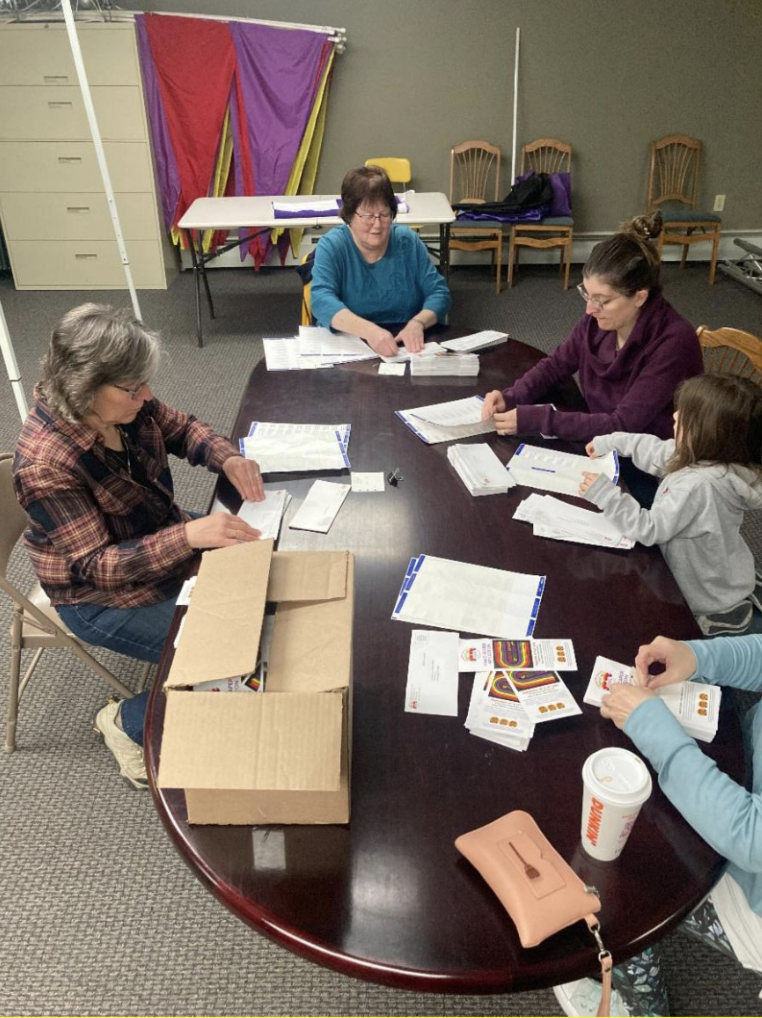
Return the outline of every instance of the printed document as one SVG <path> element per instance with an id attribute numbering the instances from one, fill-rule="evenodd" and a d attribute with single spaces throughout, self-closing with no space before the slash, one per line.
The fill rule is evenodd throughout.
<path id="1" fill-rule="evenodd" d="M 396 411 L 396 415 L 425 443 L 430 444 L 457 440 L 475 435 L 491 433 L 497 430 L 493 418 L 481 421 L 481 409 L 484 397 L 473 396 L 465 399 L 400 411 Z M 427 418 L 427 414 L 432 414 L 440 421 L 451 415 L 451 424 L 434 423 Z M 467 423 L 457 423 L 458 419 L 467 421 Z"/>
<path id="2" fill-rule="evenodd" d="M 619 466 L 617 452 L 613 451 L 597 459 L 592 459 L 586 456 L 560 452 L 541 447 L 532 446 L 522 443 L 511 458 L 507 467 L 517 484 L 575 496 L 579 496 L 579 487 L 583 480 L 583 472 L 604 473 L 617 483 L 619 475 Z"/>
<path id="3" fill-rule="evenodd" d="M 441 345 L 448 350 L 458 352 L 471 352 L 490 348 L 506 342 L 508 338 L 508 334 L 492 330 L 485 330 L 455 339 L 443 341 Z"/>
<path id="4" fill-rule="evenodd" d="M 405 698 L 405 712 L 457 716 L 458 710 L 458 681 L 457 656 L 458 634 L 453 632 L 437 632 L 430 630 L 412 630 L 410 652 Z"/>
<path id="5" fill-rule="evenodd" d="M 491 671 L 495 669 L 553 669 L 559 671 L 577 671 L 577 665 L 573 644 L 570 639 L 534 639 L 518 640 L 462 639 L 459 643 L 459 671 Z"/>
<path id="6" fill-rule="evenodd" d="M 350 467 L 347 451 L 351 426 L 347 424 L 324 425 L 253 422 L 248 436 L 240 440 L 240 447 L 243 455 L 258 462 L 262 473 L 337 470 L 342 470 Z"/>
<path id="7" fill-rule="evenodd" d="M 261 539 L 277 539 L 279 534 L 283 515 L 287 506 L 291 499 L 291 495 L 285 489 L 265 490 L 265 500 L 260 502 L 244 500 L 237 515 L 254 528 L 261 531 Z"/>
<path id="8" fill-rule="evenodd" d="M 526 750 L 536 727 L 520 703 L 517 695 L 508 682 L 505 672 L 501 671 L 477 672 L 474 679 L 465 726 L 472 734 L 496 743 L 521 751 Z"/>
<path id="9" fill-rule="evenodd" d="M 467 633 L 477 632 L 496 637 L 517 638 L 531 636 L 534 629 L 545 584 L 545 576 L 524 574 L 423 555 L 419 555 L 410 561 L 392 616 L 393 619 Z"/>
<path id="10" fill-rule="evenodd" d="M 624 550 L 630 550 L 636 542 L 624 536 L 599 510 L 572 505 L 550 495 L 540 495 L 532 493 L 520 503 L 514 514 L 514 519 L 532 523 L 534 536 Z"/>

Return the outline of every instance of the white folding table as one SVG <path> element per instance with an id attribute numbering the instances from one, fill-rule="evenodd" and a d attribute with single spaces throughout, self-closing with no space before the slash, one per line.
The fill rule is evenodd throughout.
<path id="1" fill-rule="evenodd" d="M 299 208 L 309 207 L 311 202 L 335 199 L 336 196 L 267 196 L 200 198 L 194 201 L 177 224 L 185 234 L 193 265 L 198 346 L 203 346 L 200 288 L 203 280 L 211 319 L 215 316 L 206 270 L 207 263 L 222 254 L 265 232 L 275 229 L 310 229 L 339 225 L 342 221 L 339 216 L 306 215 L 298 218 L 275 218 L 273 210 L 273 202 L 292 204 Z M 456 215 L 442 192 L 419 192 L 407 191 L 404 196 L 410 212 L 398 213 L 396 222 L 405 225 L 438 225 L 441 233 L 438 254 L 440 269 L 447 280 L 449 272 L 449 232 Z M 209 253 L 203 253 L 200 238 L 206 230 L 234 230 L 238 229 L 252 230 L 247 236 L 228 243 Z"/>

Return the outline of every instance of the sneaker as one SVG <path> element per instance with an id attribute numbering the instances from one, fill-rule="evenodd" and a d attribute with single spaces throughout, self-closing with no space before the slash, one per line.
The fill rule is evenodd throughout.
<path id="1" fill-rule="evenodd" d="M 125 733 L 117 723 L 122 701 L 111 700 L 97 713 L 94 724 L 94 730 L 103 736 L 104 742 L 114 756 L 119 766 L 120 773 L 138 789 L 148 789 L 148 782 L 142 748 Z"/>
<path id="2" fill-rule="evenodd" d="M 600 1004 L 602 988 L 601 983 L 591 978 L 585 978 L 580 980 L 554 986 L 553 991 L 560 1006 L 565 1014 L 574 1018 L 581 1016 L 596 1016 Z M 628 1018 L 632 1014 L 629 1010 L 618 992 L 612 988 L 609 1012 L 609 1018 Z"/>
<path id="3" fill-rule="evenodd" d="M 745 600 L 728 611 L 696 616 L 696 620 L 704 635 L 709 637 L 722 634 L 740 634 L 746 631 L 751 621 L 753 612 L 751 600 Z"/>

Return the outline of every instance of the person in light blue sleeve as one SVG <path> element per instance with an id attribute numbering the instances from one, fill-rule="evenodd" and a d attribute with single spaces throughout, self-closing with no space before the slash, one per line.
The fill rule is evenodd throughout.
<path id="1" fill-rule="evenodd" d="M 447 285 L 431 261 L 425 246 L 414 231 L 393 222 L 397 213 L 397 203 L 388 175 L 378 166 L 368 166 L 349 171 L 344 178 L 341 192 L 343 225 L 330 231 L 316 246 L 311 291 L 311 308 L 318 325 L 361 336 L 380 356 L 394 356 L 400 343 L 412 354 L 423 349 L 425 329 L 444 321 L 452 300 Z"/>
<path id="2" fill-rule="evenodd" d="M 659 784 L 672 803 L 708 844 L 729 861 L 722 877 L 698 909 L 687 918 L 681 928 L 740 962 L 744 967 L 762 973 L 762 711 L 756 703 L 744 718 L 744 743 L 753 768 L 750 791 L 730 778 L 697 745 L 654 692 L 655 688 L 688 679 L 762 693 L 762 635 L 751 635 L 704 641 L 680 642 L 660 636 L 640 649 L 635 662 L 638 686 L 617 685 L 604 698 L 601 713 L 621 728 L 657 772 Z M 668 1000 L 659 962 L 658 948 L 651 948 L 613 969 L 613 979 L 618 998 L 612 1005 L 611 1015 L 669 1015 Z M 559 1001 L 568 1015 L 590 1015 L 601 989 L 588 979 L 554 988 Z M 652 665 L 665 666 L 661 675 L 650 674 Z"/>

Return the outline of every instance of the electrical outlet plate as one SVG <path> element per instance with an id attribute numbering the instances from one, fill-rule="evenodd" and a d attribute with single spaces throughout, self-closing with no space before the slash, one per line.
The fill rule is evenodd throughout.
<path id="1" fill-rule="evenodd" d="M 713 211 L 718 212 L 724 211 L 725 206 L 725 202 L 726 196 L 723 194 L 719 194 L 715 196 Z"/>

